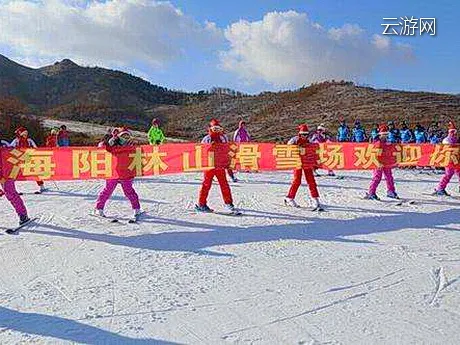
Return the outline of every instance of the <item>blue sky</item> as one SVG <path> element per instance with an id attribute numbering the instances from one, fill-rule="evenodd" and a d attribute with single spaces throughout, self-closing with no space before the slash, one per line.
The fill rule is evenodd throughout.
<path id="1" fill-rule="evenodd" d="M 12 0 L 0 2 L 0 53 L 35 66 L 66 57 L 88 65 L 100 65 L 137 74 L 153 83 L 176 89 L 195 91 L 216 86 L 228 87 L 251 93 L 297 87 L 315 81 L 334 77 L 352 79 L 360 83 L 382 88 L 460 93 L 458 60 L 460 61 L 460 31 L 456 22 L 460 9 L 460 2 L 448 1 L 293 1 L 254 0 L 248 1 L 175 0 L 160 11 L 158 6 L 144 7 L 157 3 L 145 0 L 131 0 L 130 7 L 117 0 L 107 1 L 77 15 L 67 9 L 78 1 L 52 1 L 56 7 L 35 1 L 30 3 L 31 7 L 22 8 L 23 17 L 14 18 L 5 6 L 11 6 Z M 374 36 L 382 33 L 383 18 L 400 16 L 436 17 L 437 36 L 391 37 L 391 47 L 376 45 Z M 144 21 L 129 19 L 140 8 L 147 14 Z M 53 28 L 60 27 L 64 37 L 54 37 Z M 331 40 L 331 30 L 338 29 L 340 39 Z M 287 28 L 280 40 L 277 26 Z M 111 36 L 117 23 L 125 23 L 115 28 L 120 34 Z M 107 15 L 109 9 L 116 9 L 113 16 Z M 32 22 L 30 28 L 24 27 L 23 22 Z M 95 4 L 83 4 L 79 1 L 81 8 Z M 179 16 L 173 13 L 176 9 L 183 13 Z M 314 28 L 313 23 L 319 24 L 322 29 Z M 238 25 L 239 20 L 245 20 L 244 24 Z M 50 47 L 49 40 L 56 44 Z M 214 23 L 210 28 L 206 22 Z"/>

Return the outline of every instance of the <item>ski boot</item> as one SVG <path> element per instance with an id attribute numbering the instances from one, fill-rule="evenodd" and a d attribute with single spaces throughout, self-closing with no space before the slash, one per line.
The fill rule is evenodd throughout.
<path id="1" fill-rule="evenodd" d="M 447 190 L 443 189 L 440 189 L 442 190 L 435 190 L 435 193 L 434 191 L 433 195 L 438 196 L 450 196 L 450 194 L 445 191 Z"/>
<path id="2" fill-rule="evenodd" d="M 294 208 L 298 208 L 300 207 L 296 202 L 295 200 L 291 198 L 286 197 L 285 196 L 284 201 L 285 206 L 294 207 Z"/>
<path id="3" fill-rule="evenodd" d="M 312 211 L 322 212 L 326 210 L 324 208 L 321 204 L 319 200 L 319 198 L 314 198 L 314 209 L 313 207 Z"/>
<path id="4" fill-rule="evenodd" d="M 20 215 L 19 226 L 23 225 L 30 221 L 30 218 L 26 215 Z"/>
<path id="5" fill-rule="evenodd" d="M 224 207 L 227 212 L 233 215 L 240 215 L 241 213 L 241 212 L 237 210 L 233 204 L 225 204 Z"/>
<path id="6" fill-rule="evenodd" d="M 387 192 L 387 197 L 393 199 L 400 199 L 398 195 L 397 196 L 396 192 L 390 191 Z"/>
<path id="7" fill-rule="evenodd" d="M 197 205 L 195 205 L 195 210 L 196 212 L 205 213 L 210 213 L 215 212 L 211 209 L 206 205 L 201 205 L 203 206 Z"/>
<path id="8" fill-rule="evenodd" d="M 369 200 L 375 200 L 379 201 L 380 199 L 376 194 L 372 194 L 366 193 L 365 197 L 364 198 L 364 199 Z"/>
<path id="9" fill-rule="evenodd" d="M 104 210 L 102 209 L 94 209 L 93 214 L 95 215 L 93 216 L 101 217 L 105 217 Z"/>

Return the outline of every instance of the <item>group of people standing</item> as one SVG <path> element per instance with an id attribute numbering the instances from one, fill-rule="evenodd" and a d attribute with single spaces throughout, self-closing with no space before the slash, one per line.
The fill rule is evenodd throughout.
<path id="1" fill-rule="evenodd" d="M 435 122 L 427 129 L 419 123 L 416 123 L 414 127 L 411 129 L 406 121 L 402 121 L 399 129 L 396 125 L 394 121 L 387 121 L 388 130 L 387 141 L 393 144 L 400 143 L 407 144 L 411 143 L 422 144 L 424 143 L 437 144 L 441 143 L 446 134 L 440 126 L 439 122 Z M 339 142 L 372 142 L 378 138 L 380 125 L 376 124 L 373 125 L 368 135 L 365 129 L 359 120 L 356 120 L 352 128 L 349 128 L 345 121 L 342 120 L 337 130 L 336 139 Z"/>
<path id="2" fill-rule="evenodd" d="M 235 181 L 234 173 L 228 169 L 220 167 L 208 170 L 203 173 L 203 180 L 195 207 L 196 212 L 214 212 L 208 205 L 208 196 L 215 176 L 220 187 L 225 209 L 231 214 L 241 214 L 235 206 L 230 186 L 227 179 L 227 173 Z M 133 220 L 137 221 L 142 212 L 138 196 L 133 186 L 133 179 L 110 179 L 105 181 L 105 186 L 98 195 L 94 211 L 95 216 L 105 217 L 104 210 L 105 206 L 118 184 L 120 184 L 126 197 L 130 201 L 133 211 Z M 321 211 L 325 209 L 320 201 L 320 196 L 315 178 L 315 169 L 311 167 L 302 167 L 293 171 L 293 179 L 284 201 L 286 206 L 299 207 L 295 200 L 303 175 L 306 180 L 314 206 L 313 210 Z M 333 140 L 328 136 L 326 127 L 322 124 L 317 127 L 315 131 L 310 131 L 308 124 L 302 124 L 297 127 L 297 134 L 289 140 L 288 144 L 304 147 L 312 143 L 320 143 Z M 376 191 L 383 177 L 385 177 L 387 188 L 387 198 L 398 199 L 393 176 L 392 168 L 384 167 L 373 171 L 372 180 L 367 193 L 364 199 L 379 200 Z M 13 206 L 19 217 L 20 225 L 29 221 L 26 208 L 20 194 L 16 190 L 14 181 L 5 179 L 2 183 L 2 189 L 0 194 L 4 194 Z M 133 145 L 132 133 L 127 127 L 112 128 L 97 145 L 106 148 Z M 200 142 L 204 144 L 217 144 L 230 142 L 223 127 L 217 119 L 212 119 L 209 123 L 206 134 Z M 391 134 L 394 129 L 391 124 L 383 123 L 371 132 L 370 141 L 385 146 L 393 143 Z M 1 140 L 2 146 L 25 148 L 37 146 L 33 140 L 29 138 L 27 129 L 21 127 L 16 130 L 16 138 L 10 143 Z M 63 126 L 57 131 L 53 129 L 46 141 L 49 147 L 70 145 L 69 136 L 66 128 Z M 158 145 L 164 143 L 166 139 L 158 120 L 154 119 L 148 133 L 148 140 L 151 145 Z M 454 174 L 458 174 L 460 179 L 460 171 L 450 167 L 446 167 L 444 175 L 436 189 L 434 195 L 448 195 L 445 189 Z M 234 142 L 241 143 L 252 141 L 244 121 L 240 121 L 239 125 L 232 138 Z M 453 122 L 449 122 L 446 136 L 441 143 L 451 145 L 457 143 L 457 130 Z M 351 133 L 352 142 L 365 142 L 366 134 L 358 121 Z M 337 141 L 343 142 L 341 128 L 345 128 L 346 124 L 342 122 L 337 135 Z M 43 182 L 39 181 L 40 192 L 45 191 Z M 405 129 L 403 125 L 399 131 L 399 139 L 403 136 L 400 131 Z"/>

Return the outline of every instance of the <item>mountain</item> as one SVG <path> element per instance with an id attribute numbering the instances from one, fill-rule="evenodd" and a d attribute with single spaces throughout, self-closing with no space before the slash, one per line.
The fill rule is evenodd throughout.
<path id="1" fill-rule="evenodd" d="M 398 124 L 404 120 L 413 125 L 418 122 L 428 127 L 434 120 L 446 125 L 452 119 L 460 124 L 460 96 L 456 95 L 376 89 L 369 87 L 357 86 L 350 82 L 324 82 L 292 91 L 280 92 L 267 92 L 254 96 L 230 97 L 226 95 L 213 95 L 202 101 L 176 107 L 158 108 L 157 113 L 167 120 L 166 128 L 171 136 L 197 138 L 203 134 L 204 126 L 211 117 L 217 117 L 227 129 L 235 130 L 240 119 L 245 119 L 255 140 L 264 140 L 284 141 L 296 133 L 296 125 L 305 122 L 313 129 L 321 123 L 325 124 L 331 134 L 335 134 L 339 121 L 344 118 L 350 127 L 357 118 L 368 128 L 375 123 L 393 120 Z"/>
<path id="2" fill-rule="evenodd" d="M 81 119 L 100 121 L 115 120 L 119 117 L 127 117 L 128 122 L 132 121 L 146 122 L 149 111 L 152 107 L 163 104 L 174 105 L 181 104 L 186 97 L 185 93 L 173 91 L 150 83 L 140 78 L 122 72 L 96 67 L 81 67 L 69 59 L 65 59 L 50 66 L 34 69 L 23 66 L 12 61 L 0 54 L 0 98 L 12 97 L 29 106 L 32 110 L 52 116 L 73 118 L 74 114 Z"/>
<path id="3" fill-rule="evenodd" d="M 239 120 L 243 119 L 247 121 L 254 138 L 261 140 L 284 140 L 295 133 L 297 124 L 307 122 L 312 128 L 323 122 L 333 133 L 340 119 L 345 119 L 350 124 L 358 118 L 367 126 L 377 122 L 392 120 L 398 122 L 405 120 L 413 124 L 419 122 L 428 126 L 433 120 L 446 123 L 450 120 L 460 122 L 460 95 L 375 89 L 370 87 L 358 86 L 350 82 L 323 82 L 291 91 L 277 92 L 266 92 L 256 95 L 247 95 L 224 88 L 214 88 L 208 92 L 188 93 L 168 90 L 126 73 L 98 67 L 81 67 L 67 58 L 50 66 L 34 69 L 20 65 L 0 55 L 0 111 L 3 98 L 12 98 L 28 106 L 33 113 L 47 117 L 114 125 L 127 124 L 132 127 L 146 130 L 152 117 L 159 117 L 169 136 L 196 140 L 203 134 L 210 118 L 217 117 L 229 131 L 235 129 Z"/>

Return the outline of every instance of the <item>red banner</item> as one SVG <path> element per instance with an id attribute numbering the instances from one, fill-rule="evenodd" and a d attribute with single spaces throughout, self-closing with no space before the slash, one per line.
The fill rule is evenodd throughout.
<path id="1" fill-rule="evenodd" d="M 400 144 L 337 143 L 309 144 L 305 148 L 293 145 L 267 143 L 223 144 L 206 145 L 190 143 L 173 143 L 156 146 L 146 145 L 114 148 L 109 150 L 91 147 L 44 148 L 34 149 L 0 149 L 0 169 L 2 179 L 27 180 L 72 180 L 124 178 L 203 171 L 215 168 L 231 168 L 236 170 L 259 171 L 287 170 L 304 167 L 337 170 L 363 170 L 384 167 L 430 166 L 435 167 L 451 167 L 460 168 L 460 145 Z"/>

